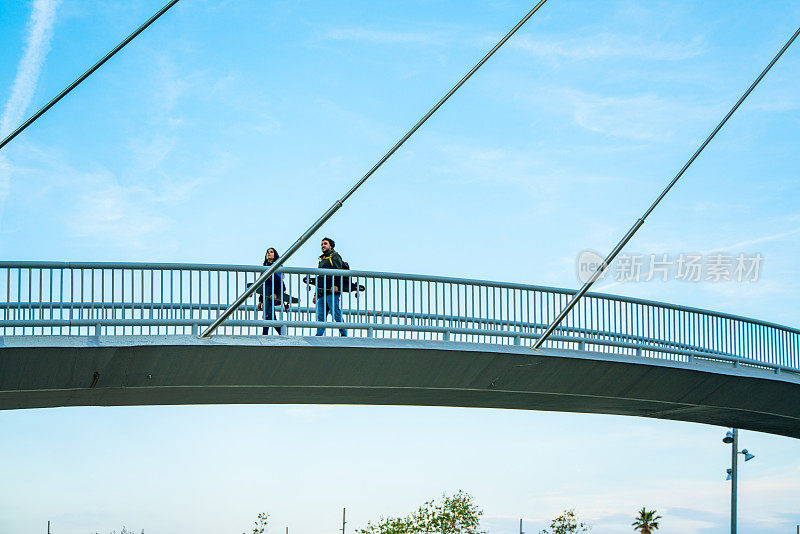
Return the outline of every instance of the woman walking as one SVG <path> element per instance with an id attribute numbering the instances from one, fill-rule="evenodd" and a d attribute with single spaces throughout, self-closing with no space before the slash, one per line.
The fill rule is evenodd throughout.
<path id="1" fill-rule="evenodd" d="M 264 282 L 263 286 L 256 291 L 259 293 L 258 310 L 262 310 L 262 304 L 264 307 L 264 320 L 273 320 L 275 307 L 282 304 L 285 291 L 282 274 L 278 272 L 276 272 Z M 263 265 L 269 267 L 279 258 L 279 254 L 275 248 L 269 247 L 266 252 Z M 268 336 L 270 327 L 265 325 L 261 333 Z M 280 335 L 282 331 L 275 325 L 276 332 Z M 288 303 L 285 307 L 288 312 Z M 266 299 L 266 304 L 263 303 Z"/>

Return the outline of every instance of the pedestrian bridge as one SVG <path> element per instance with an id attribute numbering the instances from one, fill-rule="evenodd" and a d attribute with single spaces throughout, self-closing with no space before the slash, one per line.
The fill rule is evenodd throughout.
<path id="1" fill-rule="evenodd" d="M 487 407 L 633 415 L 737 427 L 800 438 L 800 330 L 753 319 L 638 299 L 588 293 L 538 352 L 530 349 L 574 291 L 529 285 L 378 272 L 282 268 L 286 291 L 269 314 L 252 298 L 207 340 L 197 337 L 265 268 L 258 266 L 175 264 L 0 262 L 0 409 L 66 406 L 238 403 L 380 404 Z M 342 323 L 316 321 L 314 281 L 327 284 L 331 275 L 335 286 L 355 289 L 341 295 L 347 339 L 337 335 Z M 284 335 L 259 336 L 264 326 L 278 327 Z M 324 337 L 311 337 L 319 326 L 327 329 Z"/>

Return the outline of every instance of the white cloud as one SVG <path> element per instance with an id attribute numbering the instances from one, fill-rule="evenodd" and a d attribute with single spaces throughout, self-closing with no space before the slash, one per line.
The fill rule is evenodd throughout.
<path id="1" fill-rule="evenodd" d="M 740 242 L 730 245 L 721 248 L 724 250 L 739 250 L 757 244 L 779 240 L 792 236 L 795 236 L 800 233 L 800 228 L 796 228 L 791 230 L 785 231 Z"/>
<path id="2" fill-rule="evenodd" d="M 4 138 L 23 121 L 27 109 L 31 101 L 38 82 L 40 71 L 50 47 L 53 25 L 55 21 L 55 13 L 59 0 L 35 0 L 31 15 L 24 53 L 17 68 L 17 72 L 11 88 L 11 95 L 5 106 L 0 122 L 0 138 Z M 0 155 L 0 224 L 2 219 L 4 205 L 9 193 L 11 178 L 11 166 L 3 155 Z"/>
<path id="3" fill-rule="evenodd" d="M 386 31 L 372 30 L 359 28 L 342 28 L 329 30 L 322 35 L 322 39 L 341 41 L 351 41 L 366 42 L 374 44 L 407 44 L 440 45 L 444 43 L 444 40 L 429 33 L 419 32 Z"/>
<path id="4" fill-rule="evenodd" d="M 615 151 L 628 151 L 635 146 L 656 141 L 660 143 L 689 135 L 697 135 L 708 127 L 724 113 L 724 104 L 694 101 L 689 103 L 672 95 L 664 96 L 652 91 L 627 94 L 608 94 L 578 89 L 571 85 L 543 85 L 538 87 L 532 86 L 529 92 L 518 95 L 523 104 L 533 110 L 561 115 L 572 120 L 580 128 L 606 136 L 618 143 L 603 145 L 600 155 Z M 593 150 L 590 143 L 584 149 Z"/>
<path id="5" fill-rule="evenodd" d="M 453 176 L 459 183 L 470 182 L 488 182 L 511 186 L 529 194 L 531 199 L 542 203 L 536 209 L 547 210 L 550 203 L 545 200 L 564 184 L 567 172 L 553 167 L 536 158 L 518 151 L 495 147 L 483 147 L 472 145 L 447 142 L 440 143 L 437 149 L 443 155 L 441 171 Z"/>
<path id="6" fill-rule="evenodd" d="M 9 193 L 10 187 L 11 166 L 7 159 L 4 156 L 0 155 L 0 229 L 2 226 L 2 218 L 4 205 Z"/>
<path id="7" fill-rule="evenodd" d="M 0 123 L 0 136 L 4 137 L 22 121 L 25 112 L 30 103 L 37 84 L 40 72 L 50 46 L 53 25 L 55 21 L 55 13 L 59 0 L 35 0 L 33 5 L 26 42 L 26 47 L 17 69 L 17 73 L 12 86 L 11 96 L 7 102 Z"/>
<path id="8" fill-rule="evenodd" d="M 170 221 L 152 207 L 154 197 L 158 196 L 157 192 L 143 186 L 124 186 L 108 171 L 83 175 L 81 187 L 83 192 L 77 199 L 73 210 L 69 213 L 68 224 L 73 236 L 81 238 L 89 238 L 95 241 L 106 239 L 123 242 L 138 248 L 143 247 L 154 234 L 167 230 Z"/>
<path id="9" fill-rule="evenodd" d="M 689 117 L 699 120 L 708 112 L 703 108 L 694 109 L 652 94 L 637 95 L 628 97 L 600 96 L 576 90 L 566 90 L 563 96 L 572 109 L 574 121 L 580 126 L 588 130 L 606 135 L 644 141 L 667 139 L 685 123 Z"/>
<path id="10" fill-rule="evenodd" d="M 703 53 L 704 47 L 703 40 L 698 36 L 687 42 L 662 42 L 630 36 L 601 34 L 587 37 L 556 40 L 542 37 L 522 36 L 509 42 L 510 46 L 524 51 L 542 59 L 557 61 L 561 59 L 572 60 L 623 59 L 642 59 L 656 61 L 677 61 L 689 59 Z"/>
<path id="11" fill-rule="evenodd" d="M 657 481 L 645 480 L 634 490 L 623 488 L 598 490 L 596 484 L 585 484 L 565 485 L 566 490 L 545 495 L 539 494 L 532 496 L 538 507 L 537 513 L 529 514 L 528 519 L 538 522 L 544 522 L 556 514 L 567 505 L 576 508 L 580 518 L 589 522 L 597 532 L 629 532 L 630 519 L 623 523 L 627 511 L 638 510 L 645 503 L 655 503 L 659 513 L 663 516 L 662 529 L 665 533 L 700 534 L 710 531 L 716 531 L 714 527 L 726 522 L 727 514 L 725 510 L 728 494 L 720 489 L 721 480 L 689 480 L 681 478 L 662 478 Z M 797 467 L 785 473 L 771 472 L 749 480 L 740 489 L 746 492 L 753 504 L 748 511 L 747 521 L 764 526 L 764 531 L 777 532 L 789 526 L 780 511 L 792 509 L 800 488 L 800 482 L 797 477 Z M 688 503 L 703 503 L 698 505 Z"/>

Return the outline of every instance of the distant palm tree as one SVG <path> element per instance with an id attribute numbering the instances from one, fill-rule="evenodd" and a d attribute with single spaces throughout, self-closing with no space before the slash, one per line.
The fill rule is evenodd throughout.
<path id="1" fill-rule="evenodd" d="M 652 534 L 652 530 L 657 530 L 659 526 L 658 520 L 662 518 L 662 516 L 656 515 L 656 510 L 649 511 L 648 512 L 644 506 L 639 512 L 639 516 L 635 518 L 635 522 L 632 525 L 635 531 L 639 531 L 643 534 Z"/>

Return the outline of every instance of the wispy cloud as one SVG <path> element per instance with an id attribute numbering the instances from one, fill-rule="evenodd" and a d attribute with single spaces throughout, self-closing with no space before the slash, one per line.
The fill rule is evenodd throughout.
<path id="1" fill-rule="evenodd" d="M 710 480 L 688 482 L 683 478 L 661 479 L 658 484 L 644 483 L 633 493 L 623 488 L 601 491 L 576 484 L 567 494 L 563 492 L 536 496 L 540 511 L 531 518 L 540 521 L 552 516 L 568 502 L 582 512 L 581 517 L 588 519 L 598 532 L 630 532 L 619 527 L 628 510 L 635 510 L 644 502 L 661 504 L 658 508 L 667 520 L 671 532 L 680 532 L 684 534 L 700 534 L 711 531 L 715 531 L 714 527 L 725 523 L 727 515 L 719 511 L 728 495 L 719 491 L 719 482 Z M 792 509 L 800 484 L 796 477 L 797 468 L 785 474 L 772 472 L 747 482 L 747 491 L 761 505 L 752 507 L 749 520 L 763 526 L 758 532 L 778 532 L 791 525 L 778 510 Z M 692 506 L 685 503 L 704 503 L 704 506 Z M 774 503 L 767 507 L 766 502 Z"/>
<path id="2" fill-rule="evenodd" d="M 779 281 L 768 282 L 761 279 L 758 284 L 745 284 L 709 283 L 703 284 L 703 289 L 722 296 L 743 298 L 750 297 L 761 297 L 769 295 L 779 295 L 783 290 L 783 286 Z M 789 230 L 717 247 L 709 248 L 696 253 L 705 256 L 715 253 L 735 255 L 747 250 L 754 245 L 776 241 L 780 241 L 800 235 L 800 227 Z M 594 288 L 599 292 L 606 292 L 618 286 L 629 285 L 629 282 L 617 281 Z M 662 244 L 660 248 L 656 246 L 649 247 L 651 251 L 664 253 L 676 249 L 675 244 Z M 654 284 L 658 284 L 658 280 L 654 280 Z"/>
<path id="3" fill-rule="evenodd" d="M 732 244 L 721 248 L 723 250 L 738 250 L 758 244 L 779 240 L 800 234 L 800 228 L 794 228 L 794 229 L 760 237 Z"/>
<path id="4" fill-rule="evenodd" d="M 714 102 L 688 103 L 672 95 L 663 95 L 654 90 L 605 93 L 595 88 L 591 90 L 582 89 L 570 84 L 532 86 L 530 90 L 518 95 L 522 105 L 541 113 L 560 115 L 582 129 L 602 135 L 617 143 L 603 145 L 598 154 L 608 154 L 609 150 L 626 152 L 633 147 L 656 141 L 662 143 L 687 134 L 696 134 L 696 127 L 706 125 L 719 116 L 722 106 Z"/>
<path id="5" fill-rule="evenodd" d="M 34 94 L 42 66 L 49 50 L 53 27 L 56 16 L 56 10 L 59 0 L 35 0 L 30 18 L 24 53 L 18 65 L 17 72 L 12 85 L 10 98 L 6 103 L 0 122 L 0 138 L 4 138 L 16 127 L 21 123 Z M 10 190 L 11 172 L 11 166 L 4 155 L 0 154 L 0 224 L 2 224 L 3 209 Z"/>
<path id="6" fill-rule="evenodd" d="M 2 228 L 2 223 L 3 209 L 10 190 L 10 186 L 11 166 L 7 159 L 2 155 L 0 155 L 0 228 Z"/>
<path id="7" fill-rule="evenodd" d="M 328 40 L 365 42 L 375 44 L 406 44 L 439 45 L 444 44 L 445 40 L 431 33 L 419 32 L 387 31 L 373 30 L 361 28 L 340 28 L 326 31 L 321 38 Z"/>
<path id="8" fill-rule="evenodd" d="M 685 124 L 687 119 L 701 117 L 708 112 L 703 108 L 693 108 L 653 94 L 646 94 L 627 97 L 623 96 L 600 96 L 576 90 L 568 90 L 563 94 L 572 109 L 574 121 L 580 126 L 588 130 L 610 136 L 626 138 L 643 141 L 648 141 L 669 138 Z"/>
<path id="9" fill-rule="evenodd" d="M 84 175 L 85 186 L 83 194 L 76 199 L 75 209 L 70 214 L 68 224 L 74 236 L 80 238 L 91 238 L 96 241 L 101 241 L 104 236 L 113 236 L 113 240 L 120 240 L 136 247 L 142 247 L 153 234 L 167 228 L 169 220 L 152 208 L 152 198 L 158 194 L 143 186 L 124 186 L 108 171 Z"/>
<path id="10" fill-rule="evenodd" d="M 665 42 L 620 35 L 601 34 L 579 39 L 557 40 L 539 37 L 523 36 L 510 42 L 510 46 L 527 52 L 539 58 L 551 61 L 568 60 L 625 59 L 641 59 L 655 61 L 677 61 L 689 59 L 702 54 L 705 49 L 703 39 L 696 37 L 688 42 Z"/>
<path id="11" fill-rule="evenodd" d="M 16 76 L 12 85 L 11 95 L 6 104 L 0 123 L 0 136 L 4 137 L 21 122 L 34 94 L 42 66 L 49 51 L 53 25 L 56 17 L 56 10 L 59 0 L 34 0 L 24 54 L 19 63 Z"/>
<path id="12" fill-rule="evenodd" d="M 562 39 L 525 35 L 517 36 L 508 43 L 508 47 L 520 50 L 536 57 L 550 62 L 610 59 L 661 61 L 680 61 L 696 57 L 704 53 L 707 48 L 703 36 L 697 36 L 687 41 L 669 41 L 634 35 L 617 35 L 600 33 L 577 38 Z M 323 40 L 350 41 L 383 45 L 404 44 L 413 44 L 460 47 L 468 46 L 484 48 L 497 42 L 498 35 L 468 35 L 455 32 L 436 32 L 389 30 L 379 30 L 357 27 L 330 28 L 321 35 Z"/>

